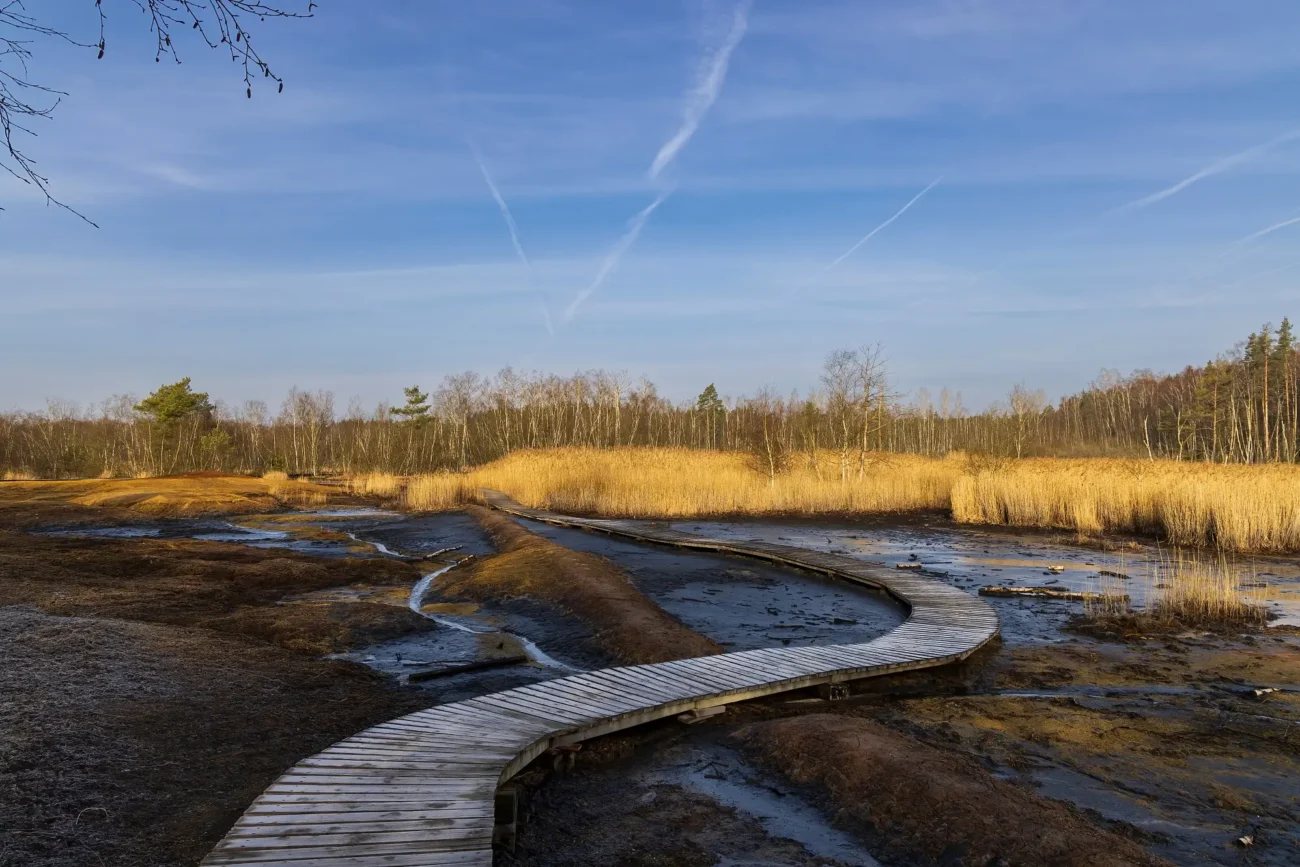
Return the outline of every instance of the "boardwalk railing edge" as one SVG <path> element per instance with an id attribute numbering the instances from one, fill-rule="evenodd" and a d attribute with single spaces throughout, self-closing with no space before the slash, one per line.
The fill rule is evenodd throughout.
<path id="1" fill-rule="evenodd" d="M 491 865 L 496 789 L 548 750 L 686 712 L 803 688 L 949 664 L 969 657 L 999 634 L 996 612 L 984 601 L 934 579 L 841 556 L 780 545 L 712 539 L 639 522 L 566 516 L 523 506 L 497 491 L 482 491 L 484 502 L 509 515 L 656 544 L 756 558 L 857 583 L 891 596 L 908 610 L 906 621 L 885 635 L 861 644 L 770 648 L 587 672 L 423 710 L 367 729 L 293 766 L 264 791 L 202 862 L 203 867 L 285 864 L 289 867 L 432 867 L 436 865 Z"/>

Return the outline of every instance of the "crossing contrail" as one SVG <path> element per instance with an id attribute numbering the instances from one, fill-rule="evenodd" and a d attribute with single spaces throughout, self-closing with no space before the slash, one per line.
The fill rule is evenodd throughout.
<path id="1" fill-rule="evenodd" d="M 1141 209 L 1169 198 L 1184 190 L 1200 181 L 1254 160 L 1281 145 L 1300 138 L 1300 129 L 1293 129 L 1260 144 L 1215 161 L 1180 181 L 1155 193 L 1120 206 L 1108 213 L 1113 214 Z"/>
<path id="2" fill-rule="evenodd" d="M 741 0 L 734 8 L 730 30 L 715 52 L 702 63 L 701 70 L 688 94 L 680 127 L 659 149 L 648 172 L 650 179 L 657 178 L 666 167 L 670 165 L 696 132 L 720 93 L 726 77 L 731 56 L 747 31 L 751 0 Z M 561 324 L 566 324 L 572 320 L 584 302 L 599 289 L 637 239 L 653 213 L 674 192 L 671 186 L 659 193 L 651 203 L 631 218 L 624 233 L 606 256 L 592 282 L 578 294 L 560 317 Z"/>
<path id="3" fill-rule="evenodd" d="M 649 170 L 649 176 L 654 179 L 670 164 L 695 133 L 719 95 L 727 74 L 731 55 L 742 40 L 747 30 L 751 0 L 741 0 L 734 9 L 731 28 L 716 52 L 702 64 L 701 71 L 687 96 L 682 123 L 675 134 L 662 145 Z"/>
<path id="4" fill-rule="evenodd" d="M 906 212 L 942 180 L 942 175 L 933 181 L 918 193 L 885 221 L 874 228 L 845 252 L 825 267 L 823 273 L 828 272 L 853 253 L 873 237 L 893 223 Z"/>
<path id="5" fill-rule="evenodd" d="M 594 293 L 598 290 L 606 279 L 615 269 L 623 256 L 636 240 L 653 213 L 672 193 L 671 188 L 660 193 L 653 202 L 639 212 L 628 222 L 626 230 L 606 257 L 592 282 L 578 294 L 562 315 L 561 322 L 568 323 L 573 319 L 581 305 Z"/>
<path id="6" fill-rule="evenodd" d="M 495 183 L 483 158 L 476 148 L 471 148 L 474 158 L 491 193 L 506 223 L 514 249 L 518 257 L 528 271 L 530 289 L 538 294 L 543 314 L 546 330 L 552 338 L 555 334 L 554 327 L 548 306 L 545 299 L 535 285 L 532 265 L 522 245 L 519 235 L 518 227 L 508 206 Z"/>

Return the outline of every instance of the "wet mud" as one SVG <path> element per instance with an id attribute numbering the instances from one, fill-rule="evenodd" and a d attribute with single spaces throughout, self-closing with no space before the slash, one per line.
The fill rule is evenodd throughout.
<path id="1" fill-rule="evenodd" d="M 56 616 L 30 606 L 0 605 L 0 865 L 7 867 L 135 867 L 139 865 L 196 865 L 253 799 L 290 765 L 359 730 L 427 705 L 422 696 L 402 692 L 361 666 L 323 661 L 250 636 L 187 626 L 112 618 Z"/>
<path id="2" fill-rule="evenodd" d="M 1127 593 L 1134 607 L 1142 607 L 1157 588 L 1153 569 L 1168 552 L 1149 545 L 1132 542 L 1114 551 L 1076 544 L 1053 534 L 967 529 L 939 521 L 933 527 L 915 521 L 900 527 L 881 526 L 879 521 L 864 523 L 744 521 L 673 522 L 672 529 L 728 540 L 770 542 L 849 556 L 894 569 L 900 563 L 919 566 L 919 572 L 972 593 L 989 586 L 1044 587 L 1086 592 Z M 1066 627 L 1083 609 L 1080 602 L 1034 598 L 985 598 L 999 614 L 1003 640 L 1010 646 L 1064 641 Z M 1260 556 L 1237 559 L 1234 564 L 1251 594 L 1269 609 L 1272 626 L 1300 624 L 1300 560 L 1283 557 Z"/>
<path id="3" fill-rule="evenodd" d="M 573 550 L 596 554 L 609 560 L 627 574 L 639 590 L 688 627 L 717 641 L 724 648 L 735 651 L 775 646 L 800 646 L 866 642 L 887 632 L 902 622 L 904 610 L 887 597 L 850 583 L 792 569 L 771 566 L 756 560 L 687 552 L 664 546 L 625 541 L 600 534 L 523 520 L 528 529 Z"/>
<path id="4" fill-rule="evenodd" d="M 0 817 L 0 865 L 65 865 L 155 863 L 193 864 L 277 771 L 339 738 L 417 707 L 468 698 L 619 662 L 591 621 L 535 593 L 467 597 L 434 578 L 423 596 L 411 592 L 434 571 L 452 579 L 494 559 L 494 541 L 463 512 L 408 517 L 363 506 L 292 513 L 140 520 L 104 527 L 65 524 L 55 533 L 0 533 L 0 629 L 10 618 L 23 635 L 45 634 L 33 659 L 50 674 L 0 670 L 0 689 L 29 726 L 0 724 L 0 780 L 19 796 L 25 818 Z M 809 712 L 864 721 L 961 760 L 1035 799 L 1062 802 L 1089 824 L 1176 864 L 1285 865 L 1300 859 L 1296 778 L 1300 778 L 1300 640 L 1280 632 L 1240 638 L 1190 633 L 1146 642 L 1108 643 L 1064 632 L 1079 603 L 990 598 L 1002 619 L 1005 642 L 956 669 L 861 681 L 845 703 L 798 695 L 741 706 L 696 727 L 669 721 L 587 743 L 574 771 L 557 775 L 541 760 L 522 780 L 534 797 L 512 864 L 871 865 L 961 862 L 953 850 L 937 860 L 918 845 L 889 846 L 890 830 L 861 822 L 879 803 L 846 810 L 829 784 L 732 737 L 747 723 L 766 723 Z M 899 622 L 902 613 L 887 600 L 853 586 L 740 558 L 700 555 L 530 523 L 541 536 L 617 567 L 638 591 L 685 627 L 728 649 L 870 640 Z M 990 584 L 1097 589 L 1101 569 L 1134 576 L 1125 586 L 1140 594 L 1141 549 L 1105 552 L 1037 536 L 905 523 L 678 522 L 679 529 L 716 537 L 772 541 L 854 556 L 892 568 L 903 561 L 969 592 Z M 1286 610 L 1297 562 L 1259 558 L 1250 566 L 1270 584 L 1277 610 Z M 52 697 L 55 684 L 70 683 L 66 694 L 111 722 L 84 747 L 73 731 L 90 725 Z M 530 654 L 534 661 L 405 683 L 409 673 Z M 196 752 L 201 780 L 174 766 L 162 739 L 169 733 Z M 119 706 L 111 685 L 123 677 L 161 701 L 156 709 L 127 689 Z M 202 733 L 224 729 L 209 748 L 190 743 Z M 64 782 L 49 778 L 48 766 L 74 769 Z M 151 769 L 137 757 L 157 754 L 163 763 Z"/>
<path id="5" fill-rule="evenodd" d="M 832 823 L 798 786 L 752 762 L 732 735 L 735 723 L 688 726 L 666 721 L 631 734 L 610 736 L 583 746 L 572 770 L 551 770 L 542 762 L 516 780 L 524 792 L 525 816 L 513 855 L 498 854 L 497 863 L 536 867 L 568 867 L 575 864 L 646 865 L 693 867 L 781 865 L 791 867 L 876 867 L 877 863 L 861 842 Z"/>

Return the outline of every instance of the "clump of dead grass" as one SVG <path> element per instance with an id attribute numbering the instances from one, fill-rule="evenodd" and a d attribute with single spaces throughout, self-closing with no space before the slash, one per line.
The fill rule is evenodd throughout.
<path id="1" fill-rule="evenodd" d="M 1075 630 L 1091 634 L 1126 637 L 1197 630 L 1220 632 L 1237 632 L 1258 629 L 1267 624 L 1268 612 L 1263 602 L 1267 587 L 1252 575 L 1246 575 L 1225 556 L 1209 558 L 1177 550 L 1150 562 L 1146 580 L 1146 604 L 1138 609 L 1130 608 L 1127 595 L 1120 595 L 1117 585 L 1104 588 L 1100 597 L 1085 603 L 1085 614 L 1074 623 Z"/>
<path id="2" fill-rule="evenodd" d="M 347 487 L 351 493 L 364 496 L 374 496 L 384 498 L 394 498 L 401 494 L 405 485 L 405 477 L 396 474 L 380 472 L 374 472 L 350 476 L 347 480 Z"/>

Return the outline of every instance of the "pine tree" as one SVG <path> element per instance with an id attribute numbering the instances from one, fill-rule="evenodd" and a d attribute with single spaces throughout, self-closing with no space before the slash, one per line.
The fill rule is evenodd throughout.
<path id="1" fill-rule="evenodd" d="M 710 383 L 698 396 L 695 408 L 704 418 L 707 443 L 710 447 L 715 446 L 718 440 L 718 431 L 717 426 L 721 416 L 725 415 L 725 407 L 719 396 L 714 384 Z"/>
<path id="2" fill-rule="evenodd" d="M 418 423 L 427 421 L 430 408 L 428 400 L 429 395 L 420 391 L 418 384 L 403 389 L 406 400 L 405 406 L 391 409 L 392 414 L 400 416 L 405 420 Z"/>
<path id="3" fill-rule="evenodd" d="M 177 382 L 161 386 L 146 398 L 134 406 L 135 410 L 151 416 L 153 420 L 165 429 L 170 429 L 183 419 L 192 415 L 210 415 L 214 408 L 209 401 L 207 393 L 194 392 L 191 388 L 191 378 L 187 377 Z"/>

